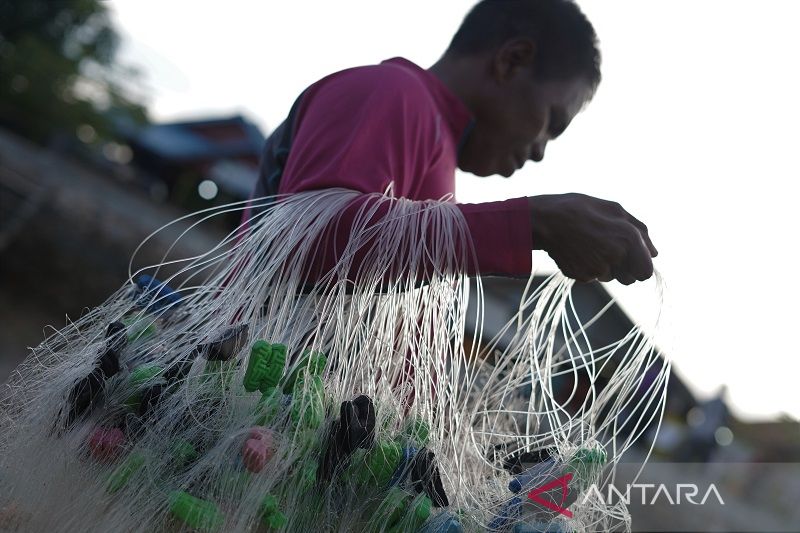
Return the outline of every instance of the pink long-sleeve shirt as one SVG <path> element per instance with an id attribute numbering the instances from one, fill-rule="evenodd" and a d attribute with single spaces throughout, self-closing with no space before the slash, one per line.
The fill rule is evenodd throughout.
<path id="1" fill-rule="evenodd" d="M 395 196 L 415 200 L 438 200 L 454 194 L 458 152 L 472 125 L 472 117 L 462 102 L 433 74 L 403 58 L 394 58 L 376 65 L 353 68 L 329 75 L 309 87 L 295 103 L 287 120 L 273 132 L 265 147 L 260 178 L 253 196 L 293 193 L 341 186 L 364 193 L 383 193 L 391 184 Z M 477 265 L 468 268 L 468 273 L 526 276 L 531 272 L 532 231 L 527 197 L 503 201 L 457 205 L 465 217 L 476 253 Z M 343 213 L 344 223 L 349 215 Z"/>

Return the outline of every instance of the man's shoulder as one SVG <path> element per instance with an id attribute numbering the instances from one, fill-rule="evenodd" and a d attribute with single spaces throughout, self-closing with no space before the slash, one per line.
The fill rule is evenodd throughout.
<path id="1" fill-rule="evenodd" d="M 392 98 L 399 98 L 419 104 L 428 103 L 433 103 L 429 88 L 426 83 L 426 71 L 408 61 L 398 57 L 378 64 L 354 67 L 334 73 L 320 80 L 312 86 L 312 90 L 321 90 L 327 88 L 345 92 L 353 98 L 363 98 L 373 96 L 378 96 Z"/>

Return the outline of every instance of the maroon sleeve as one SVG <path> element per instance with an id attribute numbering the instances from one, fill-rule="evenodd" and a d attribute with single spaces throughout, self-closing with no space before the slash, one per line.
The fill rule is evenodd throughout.
<path id="1" fill-rule="evenodd" d="M 503 201 L 474 204 L 457 204 L 466 219 L 478 262 L 477 269 L 482 275 L 530 276 L 532 268 L 532 233 L 529 203 L 527 196 Z"/>
<path id="2" fill-rule="evenodd" d="M 405 197 L 414 179 L 422 179 L 432 158 L 436 157 L 434 137 L 437 133 L 434 105 L 421 82 L 398 69 L 375 66 L 344 71 L 317 83 L 306 91 L 297 116 L 291 150 L 280 184 L 280 194 L 339 187 L 362 192 L 365 196 L 356 200 L 342 213 L 330 234 L 337 236 L 326 241 L 314 269 L 318 274 L 332 267 L 344 246 L 355 215 L 371 199 L 366 193 L 383 193 L 391 183 L 394 196 Z M 526 276 L 531 272 L 531 231 L 527 198 L 498 202 L 458 205 L 466 220 L 478 262 L 464 266 L 468 274 L 475 273 Z M 379 217 L 384 210 L 379 210 L 375 216 Z"/>

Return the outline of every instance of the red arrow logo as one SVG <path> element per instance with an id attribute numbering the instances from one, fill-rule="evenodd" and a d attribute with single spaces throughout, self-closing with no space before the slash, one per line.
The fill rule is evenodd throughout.
<path id="1" fill-rule="evenodd" d="M 528 498 L 533 501 L 549 509 L 557 512 L 571 518 L 574 514 L 563 506 L 569 493 L 569 488 L 568 483 L 573 477 L 573 473 L 568 473 L 540 487 L 535 488 L 528 493 Z M 558 505 L 541 497 L 541 494 L 557 487 L 561 487 L 561 504 Z"/>

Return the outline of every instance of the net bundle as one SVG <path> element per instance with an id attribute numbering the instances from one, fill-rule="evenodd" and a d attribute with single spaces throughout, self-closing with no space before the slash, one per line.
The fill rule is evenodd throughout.
<path id="1" fill-rule="evenodd" d="M 474 259 L 465 222 L 453 203 L 442 201 L 414 202 L 379 194 L 363 198 L 352 191 L 331 189 L 251 202 L 253 217 L 208 253 L 138 269 L 109 300 L 45 339 L 16 371 L 4 390 L 0 428 L 0 529 L 31 531 L 383 531 L 395 532 L 526 531 L 607 531 L 628 525 L 626 508 L 590 498 L 587 488 L 607 483 L 624 451 L 661 417 L 669 367 L 638 327 L 606 346 L 592 346 L 586 333 L 593 320 L 578 320 L 568 279 L 558 274 L 525 292 L 515 317 L 494 338 L 482 338 L 483 304 L 480 277 L 472 288 L 466 273 Z M 561 399 L 553 390 L 557 380 L 581 374 L 590 388 Z M 227 210 L 235 206 L 200 213 L 196 225 Z M 479 326 L 465 339 L 467 318 Z"/>

